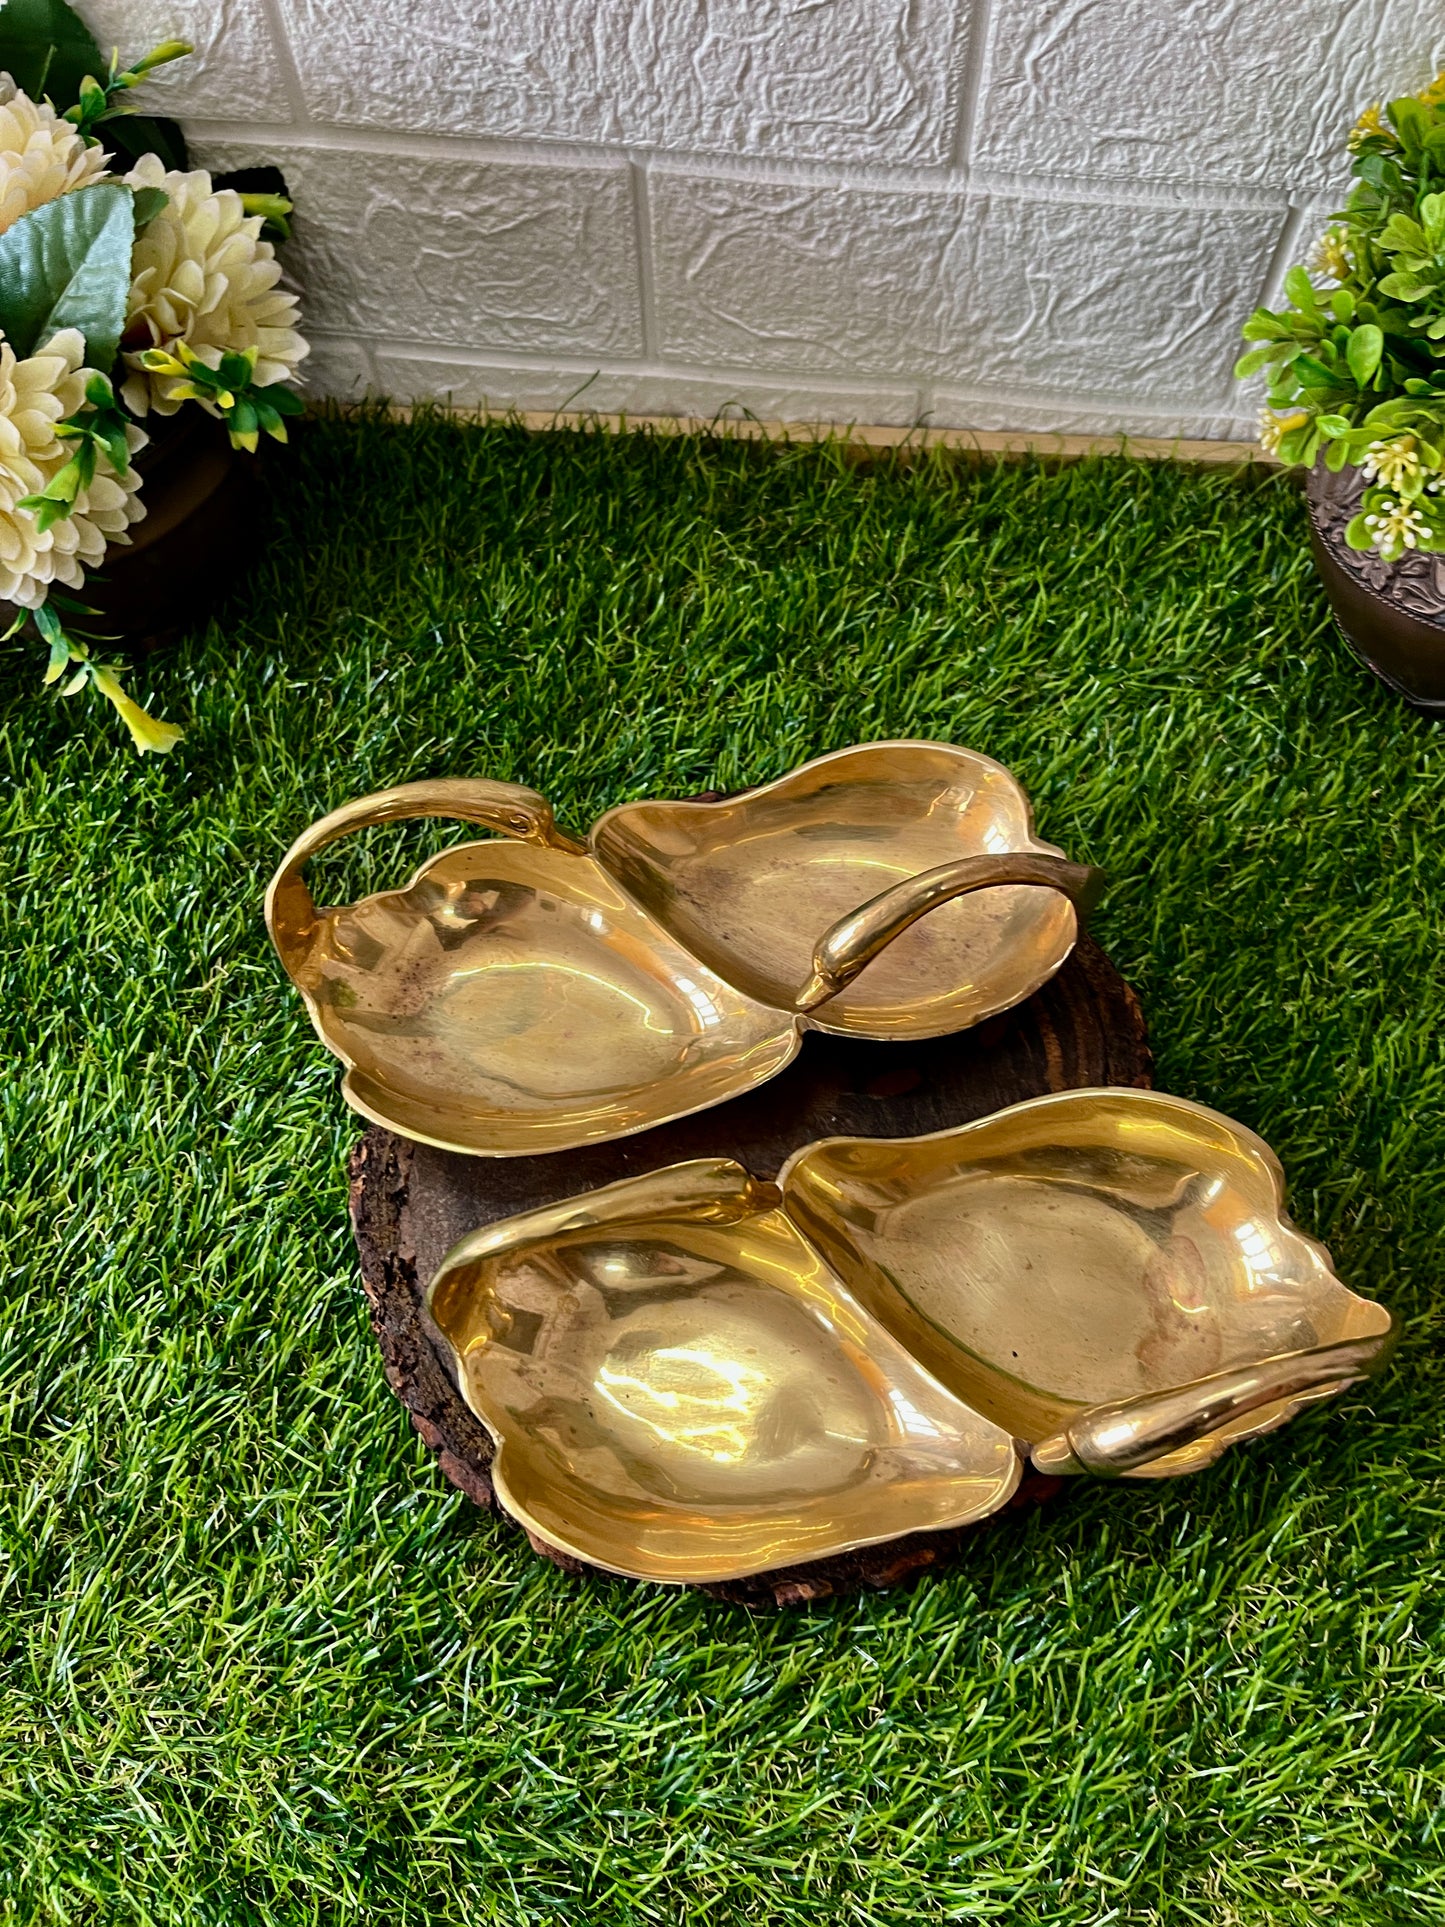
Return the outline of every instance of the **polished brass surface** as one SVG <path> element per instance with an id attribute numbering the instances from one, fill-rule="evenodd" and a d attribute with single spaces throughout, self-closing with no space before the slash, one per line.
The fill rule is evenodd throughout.
<path id="1" fill-rule="evenodd" d="M 733 1579 L 923 1528 L 957 1525 L 995 1511 L 1014 1491 L 1021 1465 L 1011 1438 L 944 1390 L 864 1311 L 777 1206 L 777 1192 L 724 1159 L 676 1166 L 476 1233 L 450 1252 L 430 1289 L 431 1316 L 454 1350 L 462 1393 L 498 1443 L 492 1478 L 504 1506 L 551 1545 L 633 1578 L 692 1583 Z"/>
<path id="2" fill-rule="evenodd" d="M 697 956 L 746 995 L 781 1009 L 797 1009 L 800 995 L 814 1007 L 818 973 L 815 945 L 883 893 L 962 858 L 1030 854 L 1059 858 L 1060 851 L 1034 837 L 1029 801 L 1012 774 L 990 759 L 959 747 L 925 742 L 886 742 L 858 746 L 816 759 L 766 787 L 718 802 L 642 802 L 620 806 L 599 819 L 590 839 L 599 859 L 637 902 Z M 906 898 L 894 901 L 895 919 L 869 929 L 864 960 L 878 959 L 855 984 L 846 970 L 843 989 L 811 1020 L 819 1029 L 885 1040 L 940 1035 L 968 1027 L 1032 994 L 1062 966 L 1077 937 L 1077 918 L 1061 875 L 1047 878 L 1053 888 L 1027 887 L 1023 880 L 977 894 L 933 897 L 924 921 Z"/>
<path id="3" fill-rule="evenodd" d="M 511 1155 L 548 1152 L 621 1135 L 711 1104 L 772 1075 L 795 1056 L 799 1040 L 795 1024 L 734 991 L 649 923 L 595 863 L 551 850 L 485 842 L 450 850 L 424 868 L 409 887 L 321 917 L 297 978 L 322 1039 L 349 1065 L 343 1091 L 356 1110 L 410 1137 L 464 1152 Z"/>
<path id="4" fill-rule="evenodd" d="M 960 900 L 982 890 L 1001 896 L 1000 884 L 1043 888 L 1059 893 L 1084 915 L 1093 906 L 1102 884 L 1102 873 L 1089 867 L 1071 864 L 1059 856 L 1021 853 L 1004 856 L 969 856 L 906 879 L 839 920 L 814 947 L 812 976 L 796 1000 L 797 1009 L 807 1012 L 836 997 L 903 932 L 940 904 Z"/>
<path id="5" fill-rule="evenodd" d="M 1324 1249 L 1289 1224 L 1277 1160 L 1253 1133 L 1200 1106 L 1150 1091 L 1081 1091 L 1024 1103 L 957 1130 L 909 1140 L 830 1139 L 801 1150 L 772 1185 L 724 1158 L 677 1165 L 478 1230 L 448 1253 L 428 1293 L 432 1317 L 454 1354 L 461 1391 L 498 1444 L 494 1475 L 503 1505 L 550 1544 L 631 1577 L 698 1583 L 734 1578 L 921 1530 L 979 1519 L 1008 1500 L 1026 1454 L 1044 1472 L 1157 1477 L 1184 1474 L 1380 1367 L 1393 1338 L 1390 1315 L 1340 1284 Z"/>
<path id="6" fill-rule="evenodd" d="M 644 1130 L 756 1087 L 792 1060 L 805 1025 L 884 1039 L 937 1035 L 973 1024 L 1035 991 L 1066 959 L 1099 876 L 1033 839 L 1027 798 L 1010 775 L 988 759 L 947 745 L 888 742 L 825 756 L 767 787 L 721 803 L 632 803 L 607 814 L 584 845 L 558 831 L 544 798 L 514 784 L 456 779 L 407 785 L 347 804 L 310 828 L 286 855 L 267 895 L 267 925 L 321 1037 L 346 1065 L 345 1096 L 363 1114 L 412 1138 L 463 1152 L 504 1157 L 552 1151 Z M 432 814 L 479 824 L 515 842 L 464 843 L 423 866 L 406 888 L 318 911 L 305 882 L 305 864 L 330 842 L 368 825 Z"/>
<path id="7" fill-rule="evenodd" d="M 835 1139 L 802 1149 L 779 1176 L 786 1212 L 872 1316 L 952 1392 L 1030 1446 L 1040 1470 L 1162 1477 L 1210 1464 L 1230 1442 L 1267 1430 L 1380 1365 L 1392 1339 L 1390 1315 L 1342 1286 L 1323 1247 L 1295 1229 L 1283 1212 L 1283 1177 L 1274 1155 L 1253 1133 L 1205 1108 L 1158 1092 L 1088 1089 L 1029 1101 L 959 1129 L 910 1140 Z"/>

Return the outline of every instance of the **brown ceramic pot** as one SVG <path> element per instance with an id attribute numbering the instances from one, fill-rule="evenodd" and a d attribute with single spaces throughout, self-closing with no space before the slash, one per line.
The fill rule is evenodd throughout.
<path id="1" fill-rule="evenodd" d="M 259 511 L 258 459 L 232 449 L 225 427 L 197 407 L 184 407 L 173 417 L 148 416 L 145 426 L 152 439 L 136 458 L 147 515 L 132 527 L 130 544 L 110 546 L 102 569 L 88 577 L 81 597 L 101 614 L 80 625 L 119 639 L 134 648 L 155 648 L 198 618 L 256 545 Z M 0 613 L 8 627 L 10 605 L 0 600 Z"/>
<path id="2" fill-rule="evenodd" d="M 1364 485 L 1356 469 L 1331 475 L 1321 464 L 1309 476 L 1307 486 L 1311 546 L 1317 571 L 1328 594 L 1339 630 L 1352 649 L 1383 682 L 1418 710 L 1445 718 L 1445 554 L 1410 553 L 1394 564 L 1384 562 L 1374 551 L 1354 551 L 1344 541 L 1344 530 L 1358 508 Z"/>

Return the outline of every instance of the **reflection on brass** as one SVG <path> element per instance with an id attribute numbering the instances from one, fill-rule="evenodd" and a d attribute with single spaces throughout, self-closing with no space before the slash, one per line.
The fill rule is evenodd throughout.
<path id="1" fill-rule="evenodd" d="M 1036 991 L 1066 960 L 1100 878 L 1034 838 L 1028 801 L 1014 778 L 988 758 L 944 744 L 873 743 L 823 757 L 768 786 L 722 802 L 640 802 L 609 811 L 582 845 L 557 830 L 545 799 L 517 785 L 462 779 L 414 783 L 350 803 L 313 825 L 288 852 L 267 894 L 267 925 L 321 1037 L 347 1067 L 344 1094 L 361 1113 L 412 1138 L 466 1153 L 506 1156 L 554 1151 L 645 1130 L 758 1086 L 793 1059 L 805 1026 L 885 1040 L 939 1036 L 977 1023 Z M 514 841 L 460 844 L 422 867 L 406 888 L 318 911 L 302 876 L 308 860 L 336 838 L 373 824 L 420 816 L 460 817 Z"/>
<path id="2" fill-rule="evenodd" d="M 674 1582 L 720 1581 L 919 1529 L 960 1524 L 994 1511 L 1013 1492 L 1021 1468 L 1010 1436 L 945 1391 L 865 1312 L 775 1204 L 772 1186 L 752 1194 L 741 1166 L 721 1160 L 683 1164 L 472 1236 L 450 1253 L 431 1289 L 431 1313 L 456 1352 L 462 1392 L 499 1443 L 493 1482 L 506 1509 L 554 1545 L 627 1576 Z"/>
<path id="3" fill-rule="evenodd" d="M 920 1530 L 979 1519 L 1007 1502 L 1026 1456 L 1047 1472 L 1163 1477 L 1208 1466 L 1228 1444 L 1282 1424 L 1300 1408 L 1378 1369 L 1393 1339 L 1390 1315 L 1340 1284 L 1323 1249 L 1284 1216 L 1282 1174 L 1269 1148 L 1244 1128 L 1185 1100 L 1131 1089 L 1075 1092 L 1021 1104 L 967 1127 L 913 1140 L 830 1139 L 798 1152 L 773 1186 L 721 1158 L 678 1165 L 485 1228 L 449 1252 L 430 1288 L 431 1313 L 455 1354 L 462 1393 L 497 1442 L 496 1489 L 506 1509 L 551 1544 L 632 1578 L 699 1583 L 730 1579 Z"/>
<path id="4" fill-rule="evenodd" d="M 1154 1091 L 1082 1090 L 1025 1102 L 962 1128 L 910 1140 L 829 1139 L 798 1152 L 779 1177 L 788 1214 L 874 1316 L 954 1393 L 1029 1444 L 1039 1469 L 1163 1476 L 1209 1465 L 1230 1442 L 1282 1424 L 1305 1401 L 1334 1391 L 1380 1362 L 1392 1327 L 1388 1312 L 1348 1291 L 1334 1275 L 1327 1250 L 1295 1229 L 1283 1212 L 1284 1178 L 1273 1152 L 1251 1132 L 1204 1107 Z"/>

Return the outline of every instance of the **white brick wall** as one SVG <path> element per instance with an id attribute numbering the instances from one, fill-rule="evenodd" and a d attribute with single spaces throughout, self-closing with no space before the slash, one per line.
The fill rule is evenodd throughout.
<path id="1" fill-rule="evenodd" d="M 156 83 L 154 100 L 184 118 L 199 159 L 219 166 L 273 159 L 285 168 L 300 209 L 291 259 L 306 288 L 314 391 L 517 407 L 1015 429 L 1228 436 L 1248 433 L 1252 406 L 1229 379 L 1241 319 L 1270 293 L 1327 208 L 1346 126 L 1365 101 L 1419 84 L 1445 62 L 1445 9 L 1432 0 L 866 0 L 81 0 L 98 37 L 130 53 L 175 30 L 195 40 L 199 55 Z"/>

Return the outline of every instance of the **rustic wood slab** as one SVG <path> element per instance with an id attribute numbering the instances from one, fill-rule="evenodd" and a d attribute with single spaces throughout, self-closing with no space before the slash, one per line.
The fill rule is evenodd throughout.
<path id="1" fill-rule="evenodd" d="M 914 1045 L 874 1044 L 808 1034 L 794 1064 L 758 1091 L 665 1127 L 580 1151 L 521 1159 L 467 1158 L 409 1142 L 379 1128 L 369 1129 L 351 1156 L 351 1209 L 362 1274 L 389 1382 L 450 1480 L 481 1506 L 493 1506 L 490 1437 L 457 1392 L 447 1351 L 424 1308 L 425 1289 L 451 1244 L 481 1225 L 673 1162 L 701 1156 L 731 1155 L 759 1177 L 772 1177 L 794 1149 L 830 1135 L 912 1136 L 957 1125 L 1033 1096 L 1098 1085 L 1150 1086 L 1151 1060 L 1139 1001 L 1099 946 L 1086 934 L 1059 975 L 1027 1002 L 971 1031 Z M 883 1588 L 952 1557 L 976 1526 L 909 1535 L 861 1551 L 702 1589 L 733 1602 L 765 1606 L 798 1604 L 862 1587 Z M 1051 1494 L 1062 1482 L 1029 1473 L 1013 1504 L 1029 1504 Z M 578 1575 L 589 1569 L 529 1534 L 535 1550 Z"/>

